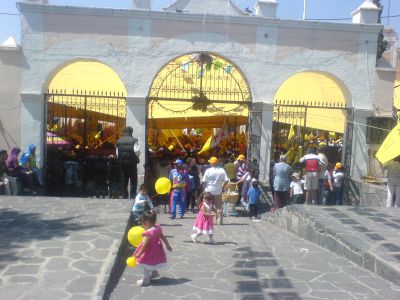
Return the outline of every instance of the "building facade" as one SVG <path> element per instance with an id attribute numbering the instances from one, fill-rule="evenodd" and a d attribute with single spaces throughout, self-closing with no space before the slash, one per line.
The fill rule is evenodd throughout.
<path id="1" fill-rule="evenodd" d="M 46 1 L 29 0 L 18 4 L 21 12 L 22 33 L 20 100 L 20 145 L 24 147 L 31 143 L 38 144 L 37 152 L 43 163 L 46 111 L 45 94 L 55 73 L 73 61 L 96 61 L 106 64 L 118 74 L 127 91 L 126 114 L 127 124 L 135 128 L 135 135 L 139 140 L 143 150 L 146 145 L 146 123 L 148 94 L 154 80 L 164 65 L 180 56 L 191 53 L 210 53 L 220 56 L 234 64 L 247 80 L 253 104 L 260 104 L 262 118 L 259 153 L 260 180 L 268 180 L 274 105 L 274 96 L 285 81 L 292 76 L 304 72 L 318 72 L 333 78 L 345 96 L 346 125 L 351 125 L 352 129 L 345 137 L 350 141 L 345 150 L 352 158 L 348 162 L 352 177 L 357 178 L 367 174 L 369 156 L 366 138 L 367 132 L 366 127 L 357 124 L 367 124 L 367 118 L 376 114 L 377 96 L 375 89 L 383 84 L 394 86 L 391 76 L 381 76 L 376 66 L 377 39 L 382 26 L 377 24 L 378 9 L 367 1 L 354 12 L 352 24 L 276 19 L 277 1 L 265 0 L 256 2 L 255 15 L 247 15 L 230 2 L 220 0 L 198 1 L 177 1 L 163 11 L 153 11 L 149 9 L 151 1 L 134 1 L 133 9 L 116 9 L 49 6 Z M 389 89 L 384 99 L 378 96 L 379 101 L 393 101 L 393 89 Z M 143 175 L 143 167 L 138 172 Z"/>

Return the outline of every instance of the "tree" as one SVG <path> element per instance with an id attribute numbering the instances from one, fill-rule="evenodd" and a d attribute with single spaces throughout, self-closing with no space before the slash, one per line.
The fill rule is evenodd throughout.
<path id="1" fill-rule="evenodd" d="M 382 29 L 379 34 L 377 44 L 377 60 L 382 57 L 383 53 L 386 51 L 387 45 L 387 41 L 384 40 L 383 29 Z M 373 0 L 373 3 L 380 9 L 378 17 L 378 24 L 381 24 L 381 19 L 383 8 L 383 7 L 380 0 Z"/>

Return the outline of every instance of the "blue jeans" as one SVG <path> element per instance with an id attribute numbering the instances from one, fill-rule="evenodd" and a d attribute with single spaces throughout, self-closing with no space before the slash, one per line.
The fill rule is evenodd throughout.
<path id="1" fill-rule="evenodd" d="M 181 217 L 183 217 L 185 213 L 186 207 L 186 191 L 184 190 L 180 191 L 172 191 L 171 194 L 170 203 L 171 213 L 171 217 L 174 218 L 176 217 L 176 205 L 179 204 L 179 213 Z"/>
<path id="2" fill-rule="evenodd" d="M 342 205 L 342 199 L 343 187 L 334 187 L 334 192 L 333 192 L 335 196 L 335 203 L 333 204 L 338 205 Z"/>
<path id="3" fill-rule="evenodd" d="M 334 205 L 335 203 L 335 195 L 333 190 L 332 192 L 329 188 L 325 188 L 324 195 L 325 204 L 328 205 Z"/>

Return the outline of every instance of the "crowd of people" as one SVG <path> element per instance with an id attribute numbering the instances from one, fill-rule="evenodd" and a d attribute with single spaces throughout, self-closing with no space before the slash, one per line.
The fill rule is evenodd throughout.
<path id="1" fill-rule="evenodd" d="M 325 148 L 320 147 L 317 154 L 314 148 L 308 148 L 307 154 L 300 158 L 300 164 L 302 164 L 302 168 L 300 171 L 305 175 L 301 176 L 298 172 L 293 172 L 293 167 L 288 164 L 286 155 L 280 155 L 279 162 L 271 162 L 271 185 L 274 202 L 274 209 L 284 207 L 289 201 L 294 204 L 333 205 L 342 205 L 344 178 L 344 170 L 341 163 L 337 162 L 333 165 L 327 158 L 325 154 Z"/>
<path id="2" fill-rule="evenodd" d="M 7 195 L 18 195 L 20 188 L 24 194 L 37 195 L 37 188 L 43 185 L 42 171 L 38 167 L 36 161 L 36 145 L 30 144 L 26 152 L 23 152 L 21 156 L 21 149 L 17 147 L 12 148 L 9 154 L 6 150 L 0 150 L 0 184 L 1 192 Z"/>

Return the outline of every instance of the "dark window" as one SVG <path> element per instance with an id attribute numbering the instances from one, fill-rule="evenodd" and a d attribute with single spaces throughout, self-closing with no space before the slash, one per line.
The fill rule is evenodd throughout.
<path id="1" fill-rule="evenodd" d="M 393 119 L 389 118 L 374 118 L 372 117 L 367 119 L 367 143 L 370 144 L 381 144 L 384 140 L 394 125 Z"/>

